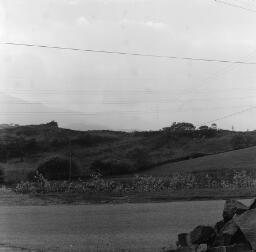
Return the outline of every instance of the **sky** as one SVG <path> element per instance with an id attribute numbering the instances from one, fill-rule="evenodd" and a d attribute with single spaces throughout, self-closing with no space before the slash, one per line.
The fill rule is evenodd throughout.
<path id="1" fill-rule="evenodd" d="M 216 121 L 219 128 L 241 130 L 256 130 L 256 109 L 251 109 L 256 103 L 256 65 L 181 60 L 63 50 L 7 45 L 0 44 L 0 123 L 36 124 L 56 120 L 60 126 L 78 129 L 151 130 L 163 128 L 174 122 L 185 121 L 200 125 L 222 118 Z M 0 0 L 0 42 L 29 43 L 97 50 L 120 51 L 135 53 L 164 55 L 169 56 L 217 59 L 223 60 L 256 62 L 256 0 L 224 0 L 229 3 L 238 5 L 253 11 L 233 7 L 213 0 L 48 0 Z"/>

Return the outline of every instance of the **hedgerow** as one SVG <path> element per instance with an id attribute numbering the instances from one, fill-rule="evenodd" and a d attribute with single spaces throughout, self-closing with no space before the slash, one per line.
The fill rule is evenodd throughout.
<path id="1" fill-rule="evenodd" d="M 218 188 L 223 189 L 227 188 L 231 189 L 246 188 L 251 188 L 256 187 L 256 178 L 248 174 L 247 171 L 235 171 L 231 179 L 220 178 L 216 179 L 212 174 L 206 174 L 198 176 L 194 174 L 184 173 L 176 173 L 168 177 L 137 176 L 136 176 L 127 182 L 118 181 L 109 179 L 105 179 L 99 176 L 95 176 L 86 181 L 79 180 L 77 181 L 49 181 L 43 177 L 43 175 L 37 172 L 33 182 L 29 181 L 22 182 L 17 184 L 15 191 L 19 193 L 67 193 L 65 192 L 75 193 L 113 192 L 123 193 L 128 192 L 147 192 L 170 191 L 176 191 L 186 189 L 213 188 Z"/>

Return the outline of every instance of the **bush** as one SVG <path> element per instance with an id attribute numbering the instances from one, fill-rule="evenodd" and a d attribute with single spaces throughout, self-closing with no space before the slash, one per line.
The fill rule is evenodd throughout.
<path id="1" fill-rule="evenodd" d="M 249 136 L 247 136 L 243 134 L 241 134 L 233 136 L 231 140 L 231 144 L 234 149 L 238 149 L 245 148 L 250 146 L 252 142 L 252 138 Z"/>
<path id="2" fill-rule="evenodd" d="M 134 165 L 128 160 L 109 159 L 104 159 L 106 160 L 95 160 L 92 164 L 90 168 L 93 173 L 98 173 L 102 175 L 108 175 L 123 174 L 128 173 L 134 171 Z"/>
<path id="3" fill-rule="evenodd" d="M 150 157 L 147 150 L 143 148 L 139 147 L 137 147 L 131 150 L 127 153 L 127 156 L 135 165 L 136 170 L 141 170 L 147 168 L 150 164 Z"/>
<path id="4" fill-rule="evenodd" d="M 2 168 L 0 166 L 0 183 L 4 183 L 5 182 L 4 179 L 5 181 L 4 176 L 4 172 Z"/>
<path id="5" fill-rule="evenodd" d="M 66 146 L 68 144 L 68 140 L 64 138 L 54 138 L 50 143 L 51 147 L 55 147 L 54 148 Z"/>
<path id="6" fill-rule="evenodd" d="M 204 137 L 209 138 L 217 136 L 218 132 L 217 130 L 210 128 L 205 128 L 205 126 L 202 126 L 203 128 L 200 127 L 198 131 L 197 129 L 197 135 L 200 137 Z"/>
<path id="7" fill-rule="evenodd" d="M 70 178 L 75 178 L 79 177 L 80 173 L 80 170 L 77 164 L 73 161 L 71 163 L 71 170 L 70 167 L 70 161 L 71 160 L 60 157 L 56 156 L 57 157 L 52 157 L 49 159 L 43 162 L 39 165 L 37 169 L 38 173 L 42 174 L 46 179 L 51 180 L 66 180 Z M 32 177 L 32 174 L 30 174 L 30 177 Z"/>
<path id="8" fill-rule="evenodd" d="M 71 143 L 80 145 L 85 146 L 93 146 L 98 144 L 109 143 L 113 142 L 119 139 L 117 137 L 100 135 L 95 135 L 87 133 L 88 134 L 84 134 L 72 139 L 71 138 Z"/>
<path id="9" fill-rule="evenodd" d="M 116 180 L 104 179 L 98 176 L 96 176 L 87 181 L 49 181 L 42 176 L 41 174 L 37 173 L 33 182 L 21 182 L 16 185 L 15 191 L 21 193 L 58 193 L 62 192 L 73 193 L 79 193 L 112 192 L 118 193 L 139 192 L 152 192 L 169 191 L 173 192 L 186 189 L 213 188 L 237 190 L 241 188 L 256 188 L 256 178 L 252 176 L 246 171 L 242 170 L 243 171 L 237 171 L 231 174 L 231 179 L 223 177 L 216 177 L 212 174 L 205 173 L 200 174 L 182 173 L 175 173 L 170 176 L 161 177 L 143 176 L 136 176 L 128 183 L 122 180 L 120 181 Z"/>

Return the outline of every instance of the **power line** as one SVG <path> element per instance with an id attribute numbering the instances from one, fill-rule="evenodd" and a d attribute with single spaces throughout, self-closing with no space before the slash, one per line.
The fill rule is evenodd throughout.
<path id="1" fill-rule="evenodd" d="M 197 87 L 190 90 L 190 93 L 195 92 L 193 91 L 197 90 L 206 84 L 210 83 L 208 82 L 214 80 L 219 77 L 220 74 L 227 74 L 227 72 L 232 70 L 232 71 L 240 65 L 229 65 L 227 66 L 226 66 L 220 71 L 215 72 L 214 74 L 209 76 L 206 78 L 201 79 L 200 83 L 201 82 L 202 84 Z M 256 50 L 253 50 L 252 52 L 246 55 L 245 56 L 246 60 L 251 57 L 255 54 Z M 185 102 L 182 102 L 180 105 L 181 109 L 184 106 Z M 188 102 L 192 100 L 191 98 Z M 232 89 L 233 91 L 233 88 Z"/>
<path id="2" fill-rule="evenodd" d="M 254 9 L 249 8 L 245 7 L 235 4 L 226 2 L 227 1 L 218 0 L 214 0 L 215 2 L 227 5 L 232 7 L 241 9 L 247 11 L 252 12 L 256 12 L 256 10 Z"/>
<path id="3" fill-rule="evenodd" d="M 121 51 L 114 51 L 102 50 L 86 49 L 69 47 L 55 46 L 46 45 L 38 44 L 17 43 L 11 42 L 6 42 L 0 41 L 0 44 L 5 45 L 19 46 L 32 47 L 42 48 L 53 49 L 62 50 L 79 51 L 93 53 L 113 54 L 120 55 L 138 56 L 143 57 L 162 58 L 174 60 L 183 60 L 196 61 L 211 62 L 224 63 L 235 64 L 256 65 L 256 62 L 237 61 L 227 60 L 216 59 L 206 58 L 199 58 L 187 57 L 171 56 L 165 55 L 149 54 L 137 53 Z"/>
<path id="4" fill-rule="evenodd" d="M 206 124 L 207 124 L 222 120 L 236 115 L 241 114 L 245 112 L 247 112 L 256 108 L 256 106 L 252 106 L 246 109 L 242 110 L 229 114 L 226 115 L 222 117 L 218 118 L 215 119 L 204 123 L 202 123 L 199 125 Z"/>

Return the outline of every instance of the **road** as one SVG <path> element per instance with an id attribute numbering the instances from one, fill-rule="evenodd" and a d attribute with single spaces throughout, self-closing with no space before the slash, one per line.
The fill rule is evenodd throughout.
<path id="1" fill-rule="evenodd" d="M 196 201 L 192 202 L 153 203 L 137 204 L 125 204 L 79 205 L 36 206 L 0 206 L 0 243 L 13 248 L 18 247 L 22 248 L 39 249 L 50 251 L 157 251 L 164 247 L 175 243 L 177 233 L 189 231 L 199 224 L 213 224 L 221 218 L 224 201 Z"/>

